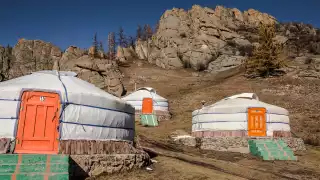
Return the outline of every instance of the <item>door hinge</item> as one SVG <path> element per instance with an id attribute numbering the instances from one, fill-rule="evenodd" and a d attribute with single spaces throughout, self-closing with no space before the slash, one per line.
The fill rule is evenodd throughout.
<path id="1" fill-rule="evenodd" d="M 17 140 L 16 138 L 16 143 L 19 144 L 20 143 L 18 138 Z"/>

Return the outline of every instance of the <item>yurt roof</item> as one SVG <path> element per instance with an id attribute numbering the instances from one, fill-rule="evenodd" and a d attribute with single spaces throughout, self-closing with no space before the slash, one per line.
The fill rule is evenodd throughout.
<path id="1" fill-rule="evenodd" d="M 157 101 L 166 101 L 168 100 L 164 98 L 157 94 L 156 93 L 155 89 L 154 89 L 150 87 L 143 87 L 136 90 L 136 91 L 122 98 L 123 100 L 128 101 L 142 101 L 144 97 L 145 98 L 152 98 Z"/>
<path id="2" fill-rule="evenodd" d="M 243 94 L 239 94 L 225 98 L 211 105 L 203 107 L 204 108 L 193 111 L 192 115 L 194 116 L 200 114 L 227 114 L 242 113 L 247 112 L 247 109 L 251 107 L 261 107 L 266 108 L 267 112 L 273 114 L 275 114 L 288 115 L 288 111 L 286 109 L 260 101 L 257 95 L 253 93 L 241 93 Z"/>
<path id="3" fill-rule="evenodd" d="M 118 109 L 125 109 L 130 112 L 134 112 L 134 108 L 119 98 L 114 96 L 87 82 L 76 77 L 76 73 L 72 72 L 64 71 L 38 71 L 40 72 L 35 72 L 29 75 L 24 76 L 6 81 L 0 83 L 0 99 L 9 99 L 16 100 L 20 98 L 22 91 L 26 90 L 55 92 L 59 93 L 63 102 L 68 101 L 74 103 L 92 105 L 92 106 L 107 107 Z"/>

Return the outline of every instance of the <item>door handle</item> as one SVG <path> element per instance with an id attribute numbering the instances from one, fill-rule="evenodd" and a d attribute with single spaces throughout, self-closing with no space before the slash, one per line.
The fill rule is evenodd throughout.
<path id="1" fill-rule="evenodd" d="M 19 141 L 19 139 L 16 139 L 17 144 L 21 143 Z"/>

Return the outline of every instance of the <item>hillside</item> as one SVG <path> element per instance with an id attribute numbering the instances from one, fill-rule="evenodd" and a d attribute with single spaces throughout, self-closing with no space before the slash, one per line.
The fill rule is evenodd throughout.
<path id="1" fill-rule="evenodd" d="M 134 82 L 137 82 L 137 88 L 145 86 L 154 87 L 160 95 L 168 99 L 173 117 L 171 121 L 162 121 L 158 127 L 148 128 L 137 125 L 137 132 L 139 141 L 141 145 L 155 149 L 162 154 L 154 158 L 157 162 L 152 167 L 154 171 L 141 170 L 113 176 L 107 175 L 108 179 L 175 179 L 179 180 L 194 179 L 275 179 L 317 179 L 320 174 L 320 167 L 318 162 L 320 159 L 320 151 L 319 147 L 311 146 L 307 147 L 307 152 L 298 154 L 299 162 L 267 162 L 259 160 L 251 156 L 238 153 L 209 151 L 191 148 L 186 148 L 172 143 L 169 137 L 174 131 L 181 130 L 191 133 L 191 112 L 197 108 L 201 107 L 201 101 L 205 100 L 207 104 L 211 104 L 227 96 L 233 95 L 237 93 L 248 92 L 252 92 L 256 93 L 262 101 L 280 106 L 288 109 L 290 113 L 291 129 L 295 136 L 303 137 L 306 143 L 319 145 L 319 114 L 317 110 L 320 104 L 319 91 L 320 80 L 316 79 L 299 78 L 289 74 L 280 78 L 276 78 L 249 80 L 243 77 L 241 72 L 235 71 L 224 72 L 218 76 L 205 73 L 204 72 L 196 73 L 191 70 L 167 70 L 138 60 L 129 67 L 121 68 L 125 75 L 124 83 L 129 92 L 134 90 Z M 95 179 L 103 179 L 107 176 L 102 176 Z"/>

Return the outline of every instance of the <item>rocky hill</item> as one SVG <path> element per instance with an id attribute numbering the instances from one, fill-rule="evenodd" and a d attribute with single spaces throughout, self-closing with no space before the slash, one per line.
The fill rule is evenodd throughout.
<path id="1" fill-rule="evenodd" d="M 56 46 L 50 43 L 39 40 L 29 40 L 21 39 L 13 48 L 9 47 L 0 47 L 0 81 L 10 79 L 29 74 L 35 71 L 56 69 L 57 70 L 70 70 L 78 73 L 78 77 L 89 82 L 94 84 L 98 87 L 107 91 L 117 96 L 121 96 L 126 92 L 121 81 L 122 76 L 118 68 L 117 64 L 109 60 L 101 58 L 95 59 L 91 59 L 85 51 L 73 46 L 71 46 L 63 52 Z"/>
<path id="2" fill-rule="evenodd" d="M 294 58 L 299 56 L 303 56 L 309 53 L 316 54 L 320 54 L 320 31 L 310 25 L 299 23 L 280 23 L 272 16 L 252 9 L 242 12 L 234 7 L 233 9 L 218 6 L 214 9 L 195 5 L 189 10 L 175 8 L 171 10 L 167 10 L 161 17 L 159 23 L 159 27 L 153 38 L 146 41 L 137 40 L 135 50 L 129 49 L 121 50 L 128 53 L 120 53 L 120 59 L 130 59 L 133 53 L 138 57 L 160 67 L 168 69 L 191 68 L 195 70 L 216 73 L 226 70 L 238 67 L 246 57 L 251 53 L 254 46 L 258 46 L 258 26 L 260 22 L 267 24 L 276 24 L 277 34 L 275 40 L 286 45 L 286 52 L 289 58 Z"/>

